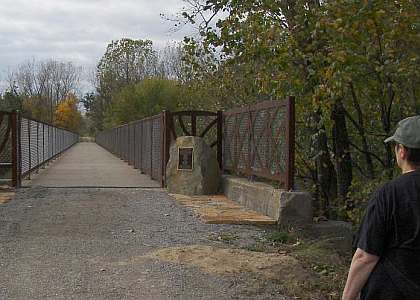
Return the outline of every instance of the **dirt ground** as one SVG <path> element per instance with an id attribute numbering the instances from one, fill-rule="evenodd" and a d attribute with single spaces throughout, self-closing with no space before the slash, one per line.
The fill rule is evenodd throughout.
<path id="1" fill-rule="evenodd" d="M 293 299 L 285 294 L 282 280 L 290 279 L 290 274 L 297 270 L 300 278 L 305 276 L 298 261 L 288 256 L 266 255 L 248 250 L 255 242 L 267 233 L 267 228 L 248 226 L 204 224 L 194 217 L 192 211 L 178 205 L 174 199 L 161 189 L 149 189 L 43 188 L 38 187 L 19 190 L 13 200 L 0 206 L 0 299 Z M 229 236 L 235 237 L 235 244 L 229 243 Z"/>
<path id="2" fill-rule="evenodd" d="M 33 187 L 22 189 L 7 195 L 8 201 L 0 202 L 0 299 L 339 299 L 348 266 L 348 258 L 338 253 L 337 242 L 341 237 L 322 237 L 313 232 L 309 236 L 292 228 L 280 230 L 274 226 L 228 225 L 204 224 L 192 206 L 181 206 L 179 202 L 161 189 L 119 188 L 55 188 Z"/>

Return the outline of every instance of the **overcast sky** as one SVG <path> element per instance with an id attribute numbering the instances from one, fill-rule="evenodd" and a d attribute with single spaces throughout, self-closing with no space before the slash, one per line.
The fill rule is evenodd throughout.
<path id="1" fill-rule="evenodd" d="M 112 40 L 116 40 L 124 37 L 136 39 L 150 39 L 157 45 L 161 46 L 171 41 L 182 40 L 183 36 L 190 33 L 191 29 L 185 28 L 181 31 L 174 32 L 174 23 L 165 20 L 159 15 L 163 13 L 173 16 L 180 11 L 184 4 L 182 0 L 0 0 L 0 81 L 5 78 L 8 69 L 13 68 L 24 61 L 30 59 L 47 59 L 51 58 L 68 61 L 88 67 L 93 67 L 105 51 L 107 44 Z"/>

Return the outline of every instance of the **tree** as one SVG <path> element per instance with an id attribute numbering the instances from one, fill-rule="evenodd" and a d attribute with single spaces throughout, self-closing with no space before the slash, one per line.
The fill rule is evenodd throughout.
<path id="1" fill-rule="evenodd" d="M 127 96 L 128 91 L 138 84 L 144 81 L 146 86 L 151 82 L 165 82 L 165 79 L 172 80 L 180 80 L 183 76 L 183 66 L 182 55 L 183 49 L 179 44 L 168 45 L 160 51 L 154 50 L 152 41 L 148 40 L 134 40 L 125 38 L 116 41 L 112 41 L 108 46 L 105 53 L 97 65 L 96 84 L 96 91 L 95 95 L 86 95 L 83 101 L 88 112 L 96 128 L 100 130 L 104 128 L 104 121 L 107 113 L 108 125 L 114 123 L 114 118 L 109 116 L 115 107 L 119 107 L 125 100 L 119 98 L 123 95 Z M 152 78 L 158 78 L 159 80 L 153 81 Z M 131 114 L 130 110 L 125 113 Z"/>
<path id="2" fill-rule="evenodd" d="M 19 96 L 17 92 L 16 87 L 12 87 L 11 89 L 5 91 L 3 95 L 0 94 L 0 110 L 7 111 L 14 111 L 18 110 L 20 111 L 22 110 L 23 98 Z"/>
<path id="3" fill-rule="evenodd" d="M 9 86 L 16 87 L 16 91 L 19 96 L 33 102 L 36 98 L 37 105 L 41 105 L 45 107 L 42 111 L 47 112 L 37 116 L 40 120 L 52 122 L 53 115 L 57 105 L 61 101 L 70 93 L 76 93 L 79 87 L 79 83 L 81 74 L 81 68 L 76 66 L 70 62 L 63 62 L 55 60 L 38 61 L 32 60 L 19 65 L 16 70 L 9 74 Z"/>
<path id="4" fill-rule="evenodd" d="M 188 22 L 199 24 L 200 39 L 187 39 L 187 48 L 189 52 L 186 60 L 197 73 L 187 85 L 212 97 L 211 103 L 223 103 L 229 106 L 240 105 L 251 99 L 281 99 L 288 95 L 295 95 L 297 99 L 297 154 L 298 176 L 313 180 L 317 198 L 323 200 L 316 206 L 322 211 L 332 214 L 334 206 L 346 206 L 347 198 L 352 185 L 361 187 L 358 183 L 383 178 L 384 171 L 389 176 L 393 175 L 392 152 L 388 145 L 383 144 L 384 137 L 390 134 L 396 122 L 402 118 L 419 112 L 419 81 L 420 46 L 418 21 L 419 17 L 419 7 L 416 1 L 370 1 L 366 2 L 338 1 L 274 1 L 192 0 L 191 8 L 182 14 Z M 212 53 L 220 54 L 213 69 L 200 68 L 198 62 Z M 215 28 L 208 21 L 216 15 L 220 17 Z"/>
<path id="5" fill-rule="evenodd" d="M 127 86 L 115 95 L 105 117 L 107 127 L 109 128 L 157 114 L 164 110 L 175 110 L 178 108 L 182 107 L 182 88 L 177 81 L 167 79 L 153 78 L 146 79 L 138 83 Z"/>
<path id="6" fill-rule="evenodd" d="M 105 53 L 99 62 L 97 68 L 98 88 L 98 92 L 105 100 L 110 101 L 113 93 L 119 91 L 125 86 L 141 81 L 143 79 L 156 75 L 157 59 L 157 54 L 153 49 L 151 40 L 134 40 L 125 38 L 115 41 L 113 41 L 108 45 Z"/>
<path id="7" fill-rule="evenodd" d="M 54 125 L 65 128 L 72 131 L 77 132 L 80 130 L 82 118 L 80 111 L 78 109 L 78 101 L 77 97 L 73 94 L 69 94 L 64 100 L 59 103 L 55 112 L 54 119 Z"/>

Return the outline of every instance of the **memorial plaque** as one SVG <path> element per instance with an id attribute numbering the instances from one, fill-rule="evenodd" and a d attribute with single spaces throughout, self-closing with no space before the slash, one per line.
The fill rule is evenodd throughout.
<path id="1" fill-rule="evenodd" d="M 181 148 L 182 147 L 178 148 L 178 170 L 193 170 L 193 148 L 189 147 Z"/>

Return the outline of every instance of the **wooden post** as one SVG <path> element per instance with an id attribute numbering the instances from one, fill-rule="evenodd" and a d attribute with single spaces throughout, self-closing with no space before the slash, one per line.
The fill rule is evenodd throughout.
<path id="1" fill-rule="evenodd" d="M 286 125 L 286 189 L 291 191 L 294 187 L 295 160 L 295 98 L 291 96 L 287 98 L 286 107 L 286 116 L 287 120 Z"/>

